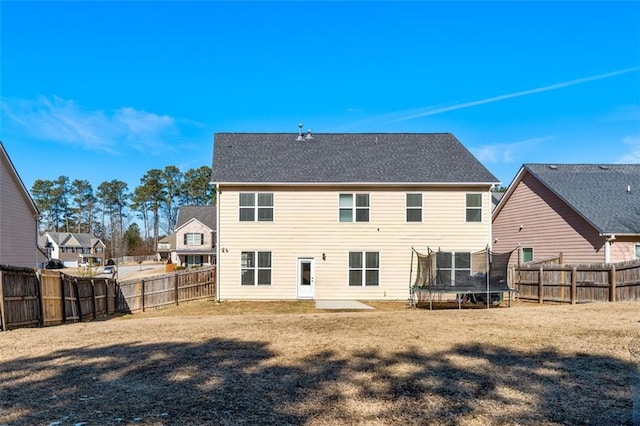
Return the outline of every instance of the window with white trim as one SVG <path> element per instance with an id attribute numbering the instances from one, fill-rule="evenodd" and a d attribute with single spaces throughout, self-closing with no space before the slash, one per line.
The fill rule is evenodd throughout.
<path id="1" fill-rule="evenodd" d="M 522 262 L 525 263 L 532 262 L 534 254 L 533 253 L 533 248 L 529 247 L 523 247 L 522 250 L 521 254 L 522 258 Z"/>
<path id="2" fill-rule="evenodd" d="M 466 194 L 466 222 L 482 222 L 482 194 Z"/>
<path id="3" fill-rule="evenodd" d="M 271 252 L 261 251 L 243 251 L 241 254 L 241 285 L 246 286 L 252 286 L 271 285 L 272 268 L 271 259 Z"/>
<path id="4" fill-rule="evenodd" d="M 201 255 L 186 255 L 185 257 L 185 261 L 186 265 L 193 266 L 202 266 L 203 264 L 203 256 Z"/>
<path id="5" fill-rule="evenodd" d="M 640 244 L 635 244 L 635 259 L 640 259 Z"/>
<path id="6" fill-rule="evenodd" d="M 369 194 L 339 194 L 339 222 L 369 222 L 370 210 L 370 205 Z"/>
<path id="7" fill-rule="evenodd" d="M 407 193 L 406 196 L 406 222 L 422 222 L 422 194 L 418 193 Z"/>
<path id="8" fill-rule="evenodd" d="M 471 274 L 471 252 L 436 252 L 436 263 L 437 275 L 436 280 L 439 285 L 449 285 L 454 286 L 456 282 L 463 283 L 468 281 L 468 278 Z"/>
<path id="9" fill-rule="evenodd" d="M 199 246 L 204 244 L 204 234 L 200 233 L 185 233 L 183 237 L 184 245 L 191 246 Z"/>
<path id="10" fill-rule="evenodd" d="M 239 221 L 273 221 L 274 213 L 274 197 L 273 193 L 239 193 Z"/>
<path id="11" fill-rule="evenodd" d="M 379 256 L 379 252 L 355 251 L 357 252 L 349 252 L 349 286 L 378 286 L 379 284 L 380 263 Z"/>

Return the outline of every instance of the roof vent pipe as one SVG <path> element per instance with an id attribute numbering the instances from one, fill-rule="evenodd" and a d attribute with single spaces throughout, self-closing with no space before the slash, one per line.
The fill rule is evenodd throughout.
<path id="1" fill-rule="evenodd" d="M 304 124 L 300 123 L 298 125 L 299 130 L 298 131 L 298 137 L 295 139 L 298 141 L 304 140 L 303 139 L 302 131 L 303 125 Z"/>
<path id="2" fill-rule="evenodd" d="M 312 140 L 313 138 L 311 131 L 312 130 L 307 130 L 307 133 L 305 137 L 306 140 Z"/>
<path id="3" fill-rule="evenodd" d="M 627 193 L 631 193 L 631 187 L 629 184 L 627 187 Z"/>

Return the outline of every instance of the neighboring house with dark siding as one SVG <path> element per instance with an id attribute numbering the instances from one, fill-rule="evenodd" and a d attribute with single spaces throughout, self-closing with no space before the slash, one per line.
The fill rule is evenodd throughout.
<path id="1" fill-rule="evenodd" d="M 518 256 L 512 256 L 510 263 L 537 261 L 557 256 L 561 253 L 565 264 L 613 263 L 640 258 L 640 164 L 524 164 L 495 209 L 493 215 L 493 249 L 499 252 L 518 248 Z"/>
<path id="2" fill-rule="evenodd" d="M 39 212 L 34 202 L 19 176 L 2 143 L 0 141 L 0 264 L 5 265 L 35 268 L 44 261 L 44 256 L 38 249 L 38 218 Z"/>
<path id="3" fill-rule="evenodd" d="M 450 133 L 419 134 L 369 133 L 365 134 L 219 133 L 214 136 L 212 183 L 217 185 L 217 278 L 219 299 L 285 300 L 290 299 L 379 300 L 401 300 L 409 297 L 412 250 L 440 249 L 442 259 L 446 259 L 451 277 L 465 273 L 470 275 L 471 253 L 485 249 L 490 245 L 492 199 L 490 191 L 499 181 Z"/>

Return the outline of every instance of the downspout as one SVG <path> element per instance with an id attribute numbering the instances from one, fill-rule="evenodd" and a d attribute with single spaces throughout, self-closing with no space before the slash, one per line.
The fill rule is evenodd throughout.
<path id="1" fill-rule="evenodd" d="M 613 242 L 616 238 L 615 234 L 611 234 L 605 241 L 604 250 L 605 248 L 605 258 L 604 260 L 606 264 L 610 263 L 610 247 Z"/>
<path id="2" fill-rule="evenodd" d="M 220 235 L 220 201 L 221 191 L 219 185 L 216 185 L 217 196 L 216 199 L 216 273 L 215 271 L 216 279 L 216 302 L 220 304 L 220 268 L 221 262 Z"/>
<path id="3" fill-rule="evenodd" d="M 492 184 L 490 187 L 488 195 L 489 195 L 488 203 L 489 207 L 489 211 L 488 242 L 488 247 L 490 251 L 493 251 L 493 247 L 492 226 L 493 211 L 492 192 L 496 185 Z"/>

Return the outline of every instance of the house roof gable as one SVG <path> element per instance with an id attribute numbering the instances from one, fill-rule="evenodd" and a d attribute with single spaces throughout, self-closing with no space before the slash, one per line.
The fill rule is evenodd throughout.
<path id="1" fill-rule="evenodd" d="M 496 209 L 496 216 L 504 205 L 514 189 L 527 172 L 535 178 L 593 226 L 600 234 L 607 235 L 612 234 L 627 235 L 640 234 L 640 186 L 634 187 L 640 178 L 640 164 L 524 164 Z"/>
<path id="2" fill-rule="evenodd" d="M 38 215 L 39 211 L 34 201 L 21 178 L 18 173 L 15 167 L 3 145 L 0 140 L 0 155 L 4 160 L 7 164 L 9 170 L 14 177 L 17 185 L 25 200 L 35 214 Z"/>
<path id="3" fill-rule="evenodd" d="M 311 139 L 299 139 L 297 134 L 270 133 L 217 133 L 214 138 L 214 152 L 212 172 L 212 181 L 218 183 L 300 183 L 304 184 L 325 183 L 366 183 L 391 184 L 395 183 L 474 184 L 495 184 L 499 181 L 450 133 L 325 133 L 313 134 Z"/>
<path id="4" fill-rule="evenodd" d="M 80 233 L 58 232 L 47 232 L 43 235 L 48 235 L 56 245 L 70 247 L 94 247 L 98 245 L 105 247 L 104 243 L 101 240 L 90 233 Z"/>
<path id="5" fill-rule="evenodd" d="M 208 205 L 206 206 L 181 206 L 179 210 L 176 225 L 176 230 L 182 227 L 193 219 L 197 220 L 214 231 L 216 230 L 216 206 Z"/>

